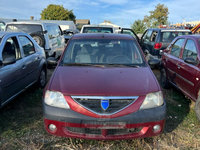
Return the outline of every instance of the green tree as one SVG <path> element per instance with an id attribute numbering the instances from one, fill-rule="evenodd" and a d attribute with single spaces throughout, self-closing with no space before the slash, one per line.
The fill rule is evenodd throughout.
<path id="1" fill-rule="evenodd" d="M 71 20 L 75 21 L 75 17 L 76 19 L 75 15 L 74 15 L 72 10 L 68 10 L 63 7 L 62 5 L 57 5 L 51 4 L 46 7 L 48 8 L 46 8 L 42 11 L 40 15 L 41 15 L 41 19 L 44 20 Z"/>
<path id="2" fill-rule="evenodd" d="M 156 5 L 154 10 L 149 12 L 150 14 L 150 16 L 144 16 L 144 20 L 143 20 L 146 26 L 146 27 L 150 28 L 151 27 L 156 27 L 160 25 L 166 25 L 168 22 L 168 16 L 169 12 L 168 11 L 168 6 L 167 8 L 164 4 L 160 4 L 160 3 Z"/>
<path id="3" fill-rule="evenodd" d="M 144 22 L 143 21 L 138 19 L 139 20 L 134 21 L 134 22 L 131 27 L 133 31 L 137 34 L 139 33 L 143 33 L 144 32 L 146 28 Z"/>
<path id="4" fill-rule="evenodd" d="M 168 18 L 168 13 L 169 15 L 168 9 L 164 4 L 160 4 L 160 2 L 155 8 L 155 10 L 151 11 L 150 12 L 150 19 L 154 19 L 153 22 L 153 26 L 163 25 L 167 24 Z"/>

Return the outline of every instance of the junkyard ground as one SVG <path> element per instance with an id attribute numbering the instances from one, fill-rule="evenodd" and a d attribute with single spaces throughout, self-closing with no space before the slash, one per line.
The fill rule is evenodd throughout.
<path id="1" fill-rule="evenodd" d="M 43 90 L 33 86 L 19 96 L 13 101 L 4 107 L 0 111 L 0 150 L 24 149 L 28 149 L 32 150 L 39 149 L 62 149 L 71 150 L 75 149 L 94 150 L 132 150 L 137 149 L 141 150 L 146 149 L 171 149 L 169 150 L 178 149 L 200 149 L 200 123 L 197 119 L 195 115 L 194 108 L 194 103 L 184 97 L 182 93 L 174 88 L 171 88 L 167 90 L 163 90 L 164 96 L 166 100 L 167 104 L 167 117 L 166 124 L 164 132 L 160 135 L 155 137 L 140 139 L 127 140 L 109 141 L 105 141 L 87 140 L 66 138 L 60 137 L 56 137 L 48 134 L 44 129 L 43 121 L 42 102 L 42 98 Z M 158 79 L 160 74 L 158 70 L 153 70 Z M 48 79 L 53 71 L 53 69 L 48 70 Z"/>

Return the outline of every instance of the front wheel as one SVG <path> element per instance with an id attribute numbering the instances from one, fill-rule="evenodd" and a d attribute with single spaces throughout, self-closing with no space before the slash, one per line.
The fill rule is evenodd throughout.
<path id="1" fill-rule="evenodd" d="M 42 69 L 39 76 L 38 81 L 38 86 L 42 88 L 44 88 L 46 84 L 47 78 L 46 79 L 47 75 L 45 69 Z"/>
<path id="2" fill-rule="evenodd" d="M 160 78 L 161 86 L 166 89 L 170 87 L 170 84 L 167 78 L 166 72 L 164 68 L 162 68 L 160 72 Z"/>

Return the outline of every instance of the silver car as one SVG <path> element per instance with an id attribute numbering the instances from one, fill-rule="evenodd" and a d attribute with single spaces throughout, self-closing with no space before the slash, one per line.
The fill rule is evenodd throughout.
<path id="1" fill-rule="evenodd" d="M 47 72 L 46 65 L 46 61 L 44 49 L 39 46 L 33 39 L 31 36 L 25 33 L 4 32 L 0 32 L 0 107 L 1 107 L 10 101 L 19 94 L 27 88 L 37 82 L 39 86 L 44 87 L 46 83 L 46 76 Z"/>

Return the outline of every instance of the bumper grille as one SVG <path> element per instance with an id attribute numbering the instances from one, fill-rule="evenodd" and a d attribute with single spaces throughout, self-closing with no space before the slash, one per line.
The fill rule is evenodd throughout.
<path id="1" fill-rule="evenodd" d="M 133 103 L 138 97 L 134 96 L 135 97 L 105 97 L 87 96 L 72 96 L 73 99 L 82 106 L 91 111 L 97 114 L 109 115 L 112 114 L 116 113 L 124 109 Z M 104 100 L 108 101 L 108 105 L 107 109 L 103 109 L 102 106 L 102 100 Z"/>
<path id="2" fill-rule="evenodd" d="M 85 128 L 71 127 L 67 127 L 67 130 L 70 132 L 77 134 L 81 134 L 96 135 L 102 135 L 102 130 L 106 130 L 106 136 L 122 135 L 126 135 L 135 133 L 139 133 L 140 132 L 142 128 L 133 128 L 119 129 L 115 128 L 117 129 L 103 129 L 89 128 Z"/>
<path id="3" fill-rule="evenodd" d="M 73 133 L 84 134 L 100 135 L 101 135 L 101 130 L 100 129 L 90 128 L 85 128 L 71 127 L 67 127 L 67 130 Z"/>

